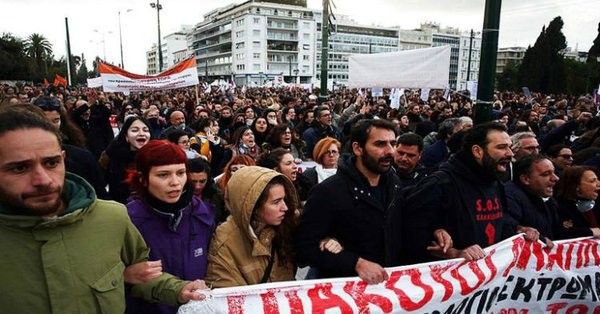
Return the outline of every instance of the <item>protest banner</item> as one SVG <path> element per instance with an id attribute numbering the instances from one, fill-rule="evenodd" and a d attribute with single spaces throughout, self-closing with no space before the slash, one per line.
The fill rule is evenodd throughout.
<path id="1" fill-rule="evenodd" d="M 448 82 L 451 50 L 450 46 L 441 46 L 437 47 L 372 54 L 350 54 L 348 64 L 349 69 L 348 88 L 371 88 L 375 87 L 386 88 L 419 88 L 444 89 L 448 87 Z"/>
<path id="2" fill-rule="evenodd" d="M 87 86 L 90 88 L 95 88 L 102 87 L 102 78 L 100 77 L 96 77 L 98 78 L 88 78 L 87 81 Z"/>
<path id="3" fill-rule="evenodd" d="M 546 249 L 541 242 L 526 242 L 521 234 L 485 249 L 487 256 L 472 263 L 457 259 L 386 269 L 390 278 L 381 284 L 370 285 L 356 277 L 274 283 L 240 287 L 214 289 L 208 293 L 205 301 L 193 301 L 180 307 L 178 314 L 204 313 L 433 313 L 582 313 L 600 313 L 600 255 L 599 248 L 600 240 L 588 238 L 557 241 L 553 249 Z"/>
<path id="4" fill-rule="evenodd" d="M 189 58 L 177 64 L 171 68 L 155 76 L 140 75 L 131 73 L 117 67 L 103 63 L 99 63 L 99 69 L 102 79 L 102 87 L 105 92 L 133 92 L 155 90 L 162 90 L 180 88 L 199 84 L 195 58 Z"/>

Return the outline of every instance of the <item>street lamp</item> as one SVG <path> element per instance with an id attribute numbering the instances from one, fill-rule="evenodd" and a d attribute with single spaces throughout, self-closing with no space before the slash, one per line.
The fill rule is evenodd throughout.
<path id="1" fill-rule="evenodd" d="M 157 16 L 158 36 L 158 48 L 159 68 L 159 72 L 162 72 L 163 64 L 162 48 L 161 41 L 160 20 L 160 10 L 162 9 L 162 5 L 159 2 L 159 0 L 156 0 L 156 3 L 153 2 L 149 4 L 152 8 L 157 10 Z"/>
<path id="2" fill-rule="evenodd" d="M 101 41 L 103 45 L 103 60 L 104 62 L 108 62 L 106 59 L 106 49 L 105 36 L 105 32 L 97 29 L 92 30 L 97 33 L 102 35 L 102 41 Z M 112 34 L 112 31 L 108 31 L 108 34 Z"/>
<path id="3" fill-rule="evenodd" d="M 124 67 L 123 50 L 122 34 L 121 27 L 121 11 L 118 11 L 119 32 L 120 50 L 121 68 L 126 68 Z M 133 10 L 131 9 L 127 9 L 125 13 L 131 12 Z"/>
<path id="4" fill-rule="evenodd" d="M 294 73 L 294 78 L 295 78 L 294 80 L 296 84 L 299 84 L 298 79 L 298 75 L 299 71 L 296 67 L 293 71 Z"/>

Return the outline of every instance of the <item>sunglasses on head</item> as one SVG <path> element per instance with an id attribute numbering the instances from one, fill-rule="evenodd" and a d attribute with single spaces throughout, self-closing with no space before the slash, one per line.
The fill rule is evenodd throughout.
<path id="1" fill-rule="evenodd" d="M 51 99 L 39 99 L 35 101 L 35 105 L 39 107 L 44 110 L 59 110 L 60 106 L 60 102 L 53 98 L 49 98 Z"/>

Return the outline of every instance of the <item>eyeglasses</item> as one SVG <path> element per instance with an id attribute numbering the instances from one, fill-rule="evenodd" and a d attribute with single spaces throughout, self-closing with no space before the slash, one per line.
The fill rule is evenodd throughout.
<path id="1" fill-rule="evenodd" d="M 337 150 L 327 150 L 325 153 L 331 156 L 338 155 L 339 153 L 339 151 Z"/>
<path id="2" fill-rule="evenodd" d="M 53 98 L 48 98 L 44 99 L 37 99 L 34 104 L 44 110 L 58 110 L 60 107 L 60 103 L 57 99 Z"/>
<path id="3" fill-rule="evenodd" d="M 562 154 L 560 155 L 557 156 L 560 157 L 567 159 L 573 159 L 573 155 L 571 154 Z"/>

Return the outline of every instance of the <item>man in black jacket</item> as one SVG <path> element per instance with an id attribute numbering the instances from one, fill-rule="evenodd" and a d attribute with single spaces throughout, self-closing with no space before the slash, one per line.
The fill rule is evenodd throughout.
<path id="1" fill-rule="evenodd" d="M 559 179 L 555 172 L 552 162 L 547 158 L 541 155 L 536 154 L 523 157 L 514 164 L 514 179 L 505 184 L 508 203 L 508 213 L 519 225 L 530 226 L 536 228 L 540 232 L 541 238 L 548 242 L 552 239 L 556 239 L 560 230 L 560 223 L 557 212 L 557 203 L 553 197 L 553 189 Z"/>
<path id="2" fill-rule="evenodd" d="M 513 156 L 511 149 L 511 141 L 504 125 L 494 122 L 479 124 L 466 133 L 461 150 L 437 171 L 423 179 L 409 191 L 403 208 L 404 234 L 411 239 L 406 248 L 412 263 L 430 259 L 432 254 L 439 258 L 451 258 L 462 257 L 468 260 L 475 260 L 484 257 L 485 253 L 482 248 L 496 243 L 512 235 L 517 231 L 525 232 L 527 239 L 537 241 L 539 234 L 536 229 L 524 227 L 517 230 L 517 225 L 507 214 L 506 198 L 503 186 L 497 177 L 505 172 Z M 453 248 L 443 252 L 435 245 L 429 248 L 431 255 L 425 250 L 431 242 L 432 231 L 440 229 L 446 230 L 452 238 Z"/>
<path id="3" fill-rule="evenodd" d="M 380 283 L 388 278 L 383 266 L 392 266 L 396 258 L 390 249 L 392 242 L 401 241 L 396 238 L 392 239 L 391 218 L 395 214 L 399 199 L 400 182 L 391 170 L 396 142 L 394 127 L 390 122 L 382 120 L 361 120 L 354 127 L 351 133 L 352 156 L 345 156 L 338 167 L 337 173 L 312 189 L 304 209 L 296 236 L 296 254 L 298 263 L 318 268 L 320 278 L 357 276 L 371 284 Z M 344 248 L 338 255 L 319 249 L 320 240 L 328 237 L 337 239 Z"/>

